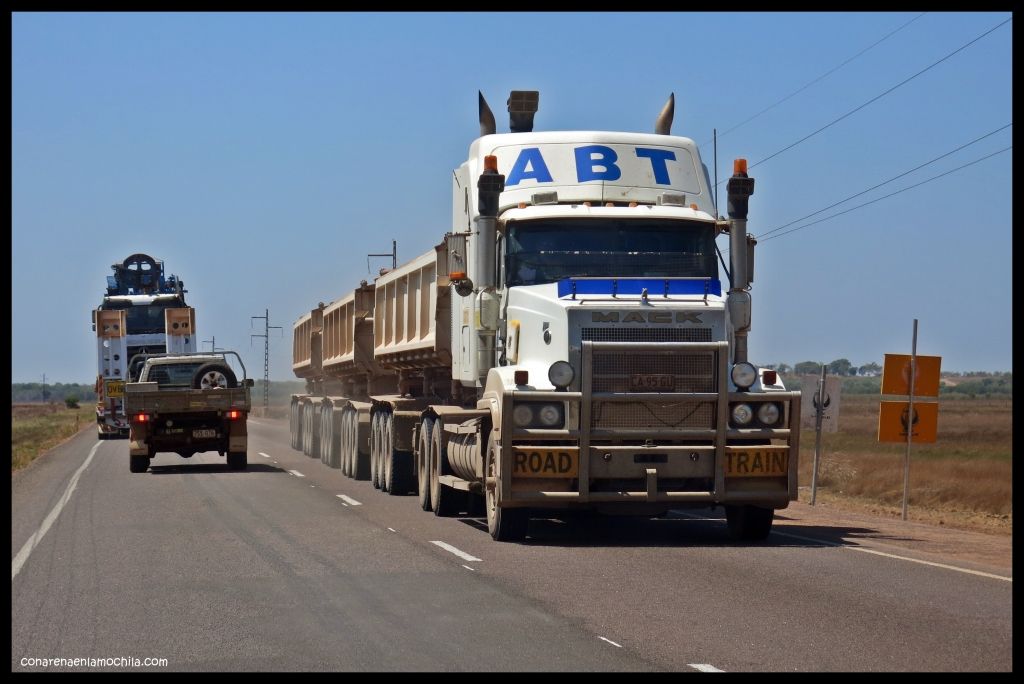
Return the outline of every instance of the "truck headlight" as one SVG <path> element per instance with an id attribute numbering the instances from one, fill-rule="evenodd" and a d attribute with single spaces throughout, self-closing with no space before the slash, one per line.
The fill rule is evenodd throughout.
<path id="1" fill-rule="evenodd" d="M 773 402 L 763 402 L 757 410 L 757 417 L 761 424 L 767 427 L 772 427 L 777 423 L 780 417 L 781 413 L 777 404 Z"/>
<path id="2" fill-rule="evenodd" d="M 533 422 L 534 414 L 532 406 L 528 404 L 521 404 L 516 405 L 513 410 L 513 421 L 517 427 L 527 427 Z"/>
<path id="3" fill-rule="evenodd" d="M 562 429 L 565 424 L 565 408 L 563 403 L 532 402 L 516 402 L 513 409 L 513 421 L 516 427 L 528 428 Z"/>
<path id="4" fill-rule="evenodd" d="M 738 426 L 745 426 L 751 423 L 754 415 L 753 411 L 749 404 L 743 403 L 733 405 L 731 412 L 733 423 Z"/>
<path id="5" fill-rule="evenodd" d="M 755 367 L 748 362 L 742 362 L 734 365 L 731 370 L 731 378 L 738 389 L 745 390 L 752 386 L 757 378 L 757 371 Z"/>
<path id="6" fill-rule="evenodd" d="M 574 378 L 575 373 L 573 367 L 566 361 L 559 360 L 553 363 L 549 369 L 548 375 L 549 379 L 554 386 L 560 389 L 564 389 L 570 385 Z"/>

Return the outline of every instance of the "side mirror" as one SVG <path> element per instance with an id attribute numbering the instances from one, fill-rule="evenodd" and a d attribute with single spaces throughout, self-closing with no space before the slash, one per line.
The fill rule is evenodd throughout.
<path id="1" fill-rule="evenodd" d="M 254 387 L 254 379 L 252 378 L 247 378 L 245 379 L 244 380 L 244 386 L 250 388 Z"/>

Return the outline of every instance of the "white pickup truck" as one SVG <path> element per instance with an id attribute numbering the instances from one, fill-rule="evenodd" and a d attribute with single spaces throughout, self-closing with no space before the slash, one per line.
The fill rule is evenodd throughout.
<path id="1" fill-rule="evenodd" d="M 214 451 L 227 456 L 227 465 L 234 470 L 244 470 L 247 466 L 247 416 L 251 408 L 250 390 L 254 380 L 245 377 L 245 368 L 236 352 L 229 351 L 214 353 L 193 353 L 137 355 L 129 362 L 129 380 L 125 386 L 125 410 L 130 422 L 129 452 L 131 473 L 146 472 L 155 453 L 169 451 L 187 459 L 198 452 Z M 225 354 L 232 354 L 237 360 L 243 376 L 240 382 L 228 362 Z"/>

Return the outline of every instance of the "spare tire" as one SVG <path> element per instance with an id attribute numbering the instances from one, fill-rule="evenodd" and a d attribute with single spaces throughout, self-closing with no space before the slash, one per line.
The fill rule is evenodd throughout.
<path id="1" fill-rule="evenodd" d="M 210 362 L 199 367 L 195 373 L 192 380 L 192 388 L 196 389 L 237 388 L 237 380 L 235 375 L 231 368 L 225 364 L 220 362 Z"/>

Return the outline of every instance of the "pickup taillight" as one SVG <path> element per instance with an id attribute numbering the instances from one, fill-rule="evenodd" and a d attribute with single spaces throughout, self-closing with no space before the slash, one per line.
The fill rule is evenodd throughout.
<path id="1" fill-rule="evenodd" d="M 132 416 L 132 421 L 136 423 L 146 423 L 152 421 L 149 415 L 145 413 L 140 413 Z"/>
<path id="2" fill-rule="evenodd" d="M 229 410 L 223 415 L 229 420 L 238 420 L 242 418 L 244 414 L 238 410 Z"/>

